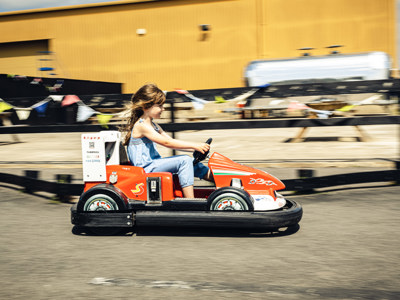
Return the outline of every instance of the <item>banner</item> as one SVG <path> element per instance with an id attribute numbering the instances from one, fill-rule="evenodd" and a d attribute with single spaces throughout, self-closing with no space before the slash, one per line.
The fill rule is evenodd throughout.
<path id="1" fill-rule="evenodd" d="M 97 119 L 100 125 L 108 129 L 108 124 L 111 119 L 114 116 L 111 114 L 98 114 L 97 117 Z"/>
<path id="2" fill-rule="evenodd" d="M 50 99 L 46 98 L 47 99 L 43 100 L 32 106 L 30 107 L 33 109 L 37 112 L 40 117 L 44 117 L 49 103 Z"/>
<path id="3" fill-rule="evenodd" d="M 32 109 L 30 108 L 20 108 L 14 107 L 14 109 L 16 113 L 19 120 L 23 121 L 28 119 L 30 115 Z"/>
<path id="4" fill-rule="evenodd" d="M 180 89 L 176 89 L 175 91 L 180 94 L 182 94 L 186 96 L 187 97 L 192 100 L 192 103 L 195 109 L 203 109 L 205 104 L 209 102 L 203 99 L 198 98 L 188 92 L 188 91 Z"/>
<path id="5" fill-rule="evenodd" d="M 82 103 L 84 102 L 79 102 L 78 105 L 77 117 L 76 121 L 79 122 L 84 122 L 88 120 L 93 114 L 96 114 L 99 113 L 95 111 L 95 110 L 88 106 L 84 104 Z"/>
<path id="6" fill-rule="evenodd" d="M 9 110 L 13 108 L 14 107 L 1 99 L 0 100 L 0 113 L 4 111 Z"/>
<path id="7" fill-rule="evenodd" d="M 80 101 L 81 101 L 78 96 L 74 95 L 66 95 L 61 102 L 61 105 L 62 107 L 71 105 Z"/>

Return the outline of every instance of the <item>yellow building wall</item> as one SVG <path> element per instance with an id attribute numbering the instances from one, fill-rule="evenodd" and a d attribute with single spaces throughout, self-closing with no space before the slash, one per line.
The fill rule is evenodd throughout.
<path id="1" fill-rule="evenodd" d="M 261 26 L 262 36 L 259 41 L 263 44 L 262 58 L 277 57 L 287 57 L 298 56 L 301 52 L 295 49 L 306 47 L 316 48 L 310 52 L 316 55 L 324 55 L 329 53 L 328 45 L 344 45 L 339 51 L 343 53 L 349 53 L 371 51 L 384 51 L 391 55 L 394 60 L 396 56 L 395 19 L 395 2 L 391 0 L 287 0 L 269 0 L 261 2 L 263 18 L 266 22 Z"/>
<path id="2" fill-rule="evenodd" d="M 31 76 L 46 76 L 37 70 L 37 58 L 33 52 L 31 56 L 13 56 L 8 49 L 2 51 L 2 46 L 17 41 L 48 40 L 48 48 L 55 53 L 56 77 L 116 82 L 121 82 L 125 93 L 133 92 L 145 82 L 156 82 L 164 91 L 176 88 L 191 89 L 226 88 L 243 86 L 243 71 L 249 61 L 256 59 L 292 57 L 301 54 L 296 49 L 303 47 L 315 47 L 313 54 L 325 54 L 329 51 L 323 47 L 334 44 L 344 44 L 343 53 L 381 50 L 387 52 L 396 60 L 395 40 L 394 0 L 234 0 L 205 1 L 195 0 L 177 1 L 153 1 L 123 4 L 114 4 L 65 9 L 59 9 L 0 14 L 0 73 L 7 73 Z M 199 24 L 209 24 L 210 31 L 201 31 Z M 137 29 L 146 29 L 146 35 L 137 35 Z"/>

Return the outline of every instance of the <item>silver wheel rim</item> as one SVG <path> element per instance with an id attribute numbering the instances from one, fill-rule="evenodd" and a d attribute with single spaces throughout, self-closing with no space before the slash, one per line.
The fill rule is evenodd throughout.
<path id="1" fill-rule="evenodd" d="M 234 211 L 243 210 L 248 210 L 248 206 L 244 199 L 232 193 L 228 193 L 219 196 L 214 199 L 211 206 L 211 210 L 236 210 Z"/>
<path id="2" fill-rule="evenodd" d="M 118 210 L 118 206 L 114 200 L 109 196 L 104 194 L 97 194 L 92 196 L 86 201 L 86 202 L 84 206 L 84 211 L 105 211 Z"/>

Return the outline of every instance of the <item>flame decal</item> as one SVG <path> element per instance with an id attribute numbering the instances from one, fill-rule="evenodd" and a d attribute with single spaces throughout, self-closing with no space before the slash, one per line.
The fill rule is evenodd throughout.
<path id="1" fill-rule="evenodd" d="M 136 183 L 135 189 L 133 189 L 130 191 L 134 194 L 141 195 L 144 191 L 144 183 L 138 183 L 137 185 Z"/>

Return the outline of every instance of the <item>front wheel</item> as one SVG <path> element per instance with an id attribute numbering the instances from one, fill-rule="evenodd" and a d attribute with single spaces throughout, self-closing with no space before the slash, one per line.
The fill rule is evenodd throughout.
<path id="1" fill-rule="evenodd" d="M 215 191 L 209 196 L 208 201 L 208 210 L 215 211 L 253 211 L 254 208 L 251 196 L 245 191 L 241 189 L 232 187 L 225 187 Z"/>

